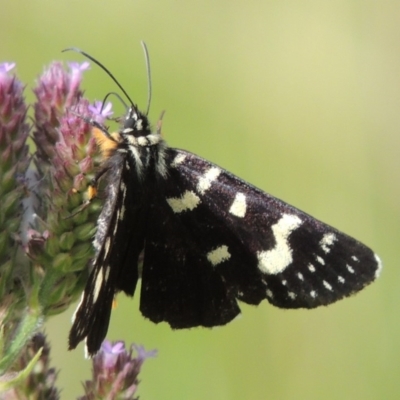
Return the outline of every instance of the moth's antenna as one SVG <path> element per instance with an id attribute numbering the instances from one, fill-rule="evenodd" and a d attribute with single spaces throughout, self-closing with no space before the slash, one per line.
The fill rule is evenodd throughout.
<path id="1" fill-rule="evenodd" d="M 104 107 L 104 105 L 106 102 L 109 96 L 113 95 L 118 98 L 119 101 L 123 104 L 126 109 L 128 109 L 128 105 L 126 103 L 118 93 L 114 92 L 109 92 L 104 98 L 102 103 Z"/>
<path id="2" fill-rule="evenodd" d="M 151 102 L 152 92 L 151 72 L 149 55 L 147 47 L 144 41 L 141 41 L 141 45 L 142 45 L 145 56 L 147 72 L 148 84 L 148 98 L 147 107 L 145 115 L 147 116 L 149 112 Z"/>
<path id="3" fill-rule="evenodd" d="M 132 107 L 137 108 L 127 93 L 111 72 L 102 64 L 91 56 L 85 52 L 79 49 L 79 48 L 78 48 L 73 47 L 62 50 L 62 52 L 70 51 L 74 51 L 79 53 L 83 55 L 92 61 L 105 71 L 121 90 L 130 102 Z"/>

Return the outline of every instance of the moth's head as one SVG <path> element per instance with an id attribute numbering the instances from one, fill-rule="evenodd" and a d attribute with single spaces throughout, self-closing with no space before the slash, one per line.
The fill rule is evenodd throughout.
<path id="1" fill-rule="evenodd" d="M 136 137 L 145 136 L 149 135 L 151 133 L 150 129 L 150 125 L 147 116 L 139 111 L 135 106 L 131 106 L 128 110 L 127 114 L 125 118 L 122 130 L 122 134 L 128 134 L 132 135 Z"/>
<path id="2" fill-rule="evenodd" d="M 131 105 L 128 109 L 123 125 L 119 133 L 123 135 L 127 135 L 137 137 L 145 137 L 151 134 L 149 122 L 147 116 L 149 112 L 151 97 L 151 89 L 150 66 L 149 57 L 147 47 L 144 42 L 141 42 L 144 50 L 146 62 L 149 85 L 148 96 L 148 101 L 146 113 L 141 113 L 128 94 L 111 72 L 101 63 L 87 53 L 77 48 L 73 47 L 64 50 L 62 51 L 67 51 L 71 50 L 80 53 L 87 58 L 92 61 L 105 71 L 121 90 L 128 100 Z M 117 95 L 118 98 L 125 104 L 126 104 L 119 95 L 113 92 L 110 92 L 105 99 L 111 94 Z"/>

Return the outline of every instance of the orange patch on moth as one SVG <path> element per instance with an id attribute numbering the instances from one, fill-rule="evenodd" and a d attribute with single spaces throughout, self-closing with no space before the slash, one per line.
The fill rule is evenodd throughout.
<path id="1" fill-rule="evenodd" d="M 111 136 L 114 140 L 113 140 L 106 136 L 104 132 L 97 128 L 93 128 L 92 130 L 92 134 L 95 139 L 98 146 L 105 160 L 106 159 L 108 158 L 114 153 L 119 141 L 120 141 L 120 134 L 117 132 L 111 133 L 110 137 Z"/>
<path id="2" fill-rule="evenodd" d="M 98 190 L 97 192 L 97 187 L 93 186 L 94 185 L 89 185 L 87 189 L 87 194 L 89 201 L 90 201 L 97 196 Z"/>

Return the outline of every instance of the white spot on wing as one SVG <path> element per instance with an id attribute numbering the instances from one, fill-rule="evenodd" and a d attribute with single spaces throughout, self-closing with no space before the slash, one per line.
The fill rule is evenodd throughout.
<path id="1" fill-rule="evenodd" d="M 310 293 L 310 294 L 312 298 L 316 298 L 317 294 L 316 291 L 312 290 Z"/>
<path id="2" fill-rule="evenodd" d="M 126 190 L 126 186 L 122 181 L 120 185 L 121 197 L 121 207 L 117 214 L 117 221 L 120 220 L 124 219 L 125 209 L 126 211 L 125 206 Z"/>
<path id="3" fill-rule="evenodd" d="M 347 264 L 346 266 L 349 272 L 353 274 L 354 274 L 355 271 L 354 270 L 351 266 Z"/>
<path id="4" fill-rule="evenodd" d="M 110 266 L 109 265 L 105 267 L 104 276 L 104 282 L 107 282 L 109 277 L 110 270 Z"/>
<path id="5" fill-rule="evenodd" d="M 377 269 L 375 273 L 375 279 L 377 279 L 379 277 L 382 270 L 383 266 L 382 262 L 380 258 L 377 254 L 374 254 L 375 259 L 377 263 Z"/>
<path id="6" fill-rule="evenodd" d="M 119 223 L 118 225 L 118 223 L 114 223 L 113 233 L 114 237 L 117 231 Z M 117 210 L 116 215 L 116 221 L 119 221 L 120 219 L 120 210 Z"/>
<path id="7" fill-rule="evenodd" d="M 87 344 L 87 337 L 86 335 L 84 342 L 85 343 L 84 350 L 84 358 L 86 359 L 90 359 L 91 357 L 89 353 L 88 347 Z"/>
<path id="8" fill-rule="evenodd" d="M 269 289 L 267 289 L 266 292 L 267 297 L 273 299 L 274 296 L 273 295 L 272 291 Z"/>
<path id="9" fill-rule="evenodd" d="M 103 269 L 99 270 L 95 279 L 95 282 L 93 292 L 93 304 L 96 303 L 97 300 L 103 283 Z"/>
<path id="10" fill-rule="evenodd" d="M 345 281 L 345 280 L 342 276 L 338 276 L 338 280 L 340 283 L 344 283 Z"/>
<path id="11" fill-rule="evenodd" d="M 310 263 L 308 266 L 308 268 L 310 271 L 311 272 L 315 272 L 316 270 L 314 266 Z"/>
<path id="12" fill-rule="evenodd" d="M 358 257 L 353 255 L 351 258 L 353 258 L 351 259 L 358 262 L 359 261 Z"/>
<path id="13" fill-rule="evenodd" d="M 126 209 L 125 205 L 123 203 L 120 210 L 120 213 L 117 218 L 117 220 L 123 220 Z"/>
<path id="14" fill-rule="evenodd" d="M 316 257 L 317 263 L 318 261 L 321 265 L 325 265 L 325 262 L 323 258 L 317 255 Z"/>
<path id="15" fill-rule="evenodd" d="M 326 254 L 329 253 L 333 244 L 337 239 L 336 235 L 333 233 L 326 233 L 322 238 L 320 242 L 320 245 L 322 249 Z"/>
<path id="16" fill-rule="evenodd" d="M 218 167 L 212 167 L 206 171 L 204 175 L 200 177 L 197 186 L 197 190 L 198 190 L 200 194 L 204 194 L 211 186 L 212 182 L 216 180 L 219 175 L 220 175 L 221 171 Z"/>
<path id="17" fill-rule="evenodd" d="M 246 212 L 247 205 L 246 202 L 246 198 L 245 194 L 241 193 L 237 193 L 233 202 L 229 210 L 230 213 L 238 217 L 242 218 L 245 216 Z"/>
<path id="18" fill-rule="evenodd" d="M 85 292 L 82 292 L 82 293 L 78 306 L 76 308 L 72 317 L 72 322 L 73 324 L 76 318 L 76 315 L 82 304 L 84 300 Z"/>
<path id="19" fill-rule="evenodd" d="M 167 198 L 166 200 L 174 212 L 175 213 L 179 213 L 188 210 L 192 210 L 197 207 L 200 203 L 201 202 L 199 197 L 192 191 L 186 191 L 181 197 L 177 198 Z"/>
<path id="20" fill-rule="evenodd" d="M 300 273 L 298 273 L 297 276 L 299 280 L 304 281 L 304 278 L 302 274 Z"/>
<path id="21" fill-rule="evenodd" d="M 229 259 L 230 259 L 231 255 L 228 250 L 228 248 L 225 244 L 211 251 L 207 254 L 207 258 L 213 266 L 215 266 Z"/>
<path id="22" fill-rule="evenodd" d="M 296 294 L 293 292 L 288 292 L 288 295 L 290 299 L 294 300 L 296 298 Z"/>
<path id="23" fill-rule="evenodd" d="M 332 291 L 332 287 L 327 281 L 323 280 L 323 284 L 325 288 L 331 291 Z"/>
<path id="24" fill-rule="evenodd" d="M 104 250 L 104 257 L 106 257 L 108 253 L 110 248 L 110 244 L 111 240 L 109 236 L 108 236 L 105 241 Z"/>
<path id="25" fill-rule="evenodd" d="M 277 274 L 281 272 L 291 264 L 293 260 L 292 255 L 292 250 L 289 245 L 288 238 L 291 233 L 300 226 L 302 222 L 300 218 L 296 215 L 284 214 L 278 222 L 272 226 L 272 230 L 276 243 L 274 248 L 270 250 L 257 252 L 258 262 L 258 267 L 261 272 L 268 274 Z"/>
<path id="26" fill-rule="evenodd" d="M 173 161 L 172 160 L 171 167 L 175 168 L 180 164 L 186 159 L 186 155 L 181 153 L 179 154 L 177 154 Z"/>

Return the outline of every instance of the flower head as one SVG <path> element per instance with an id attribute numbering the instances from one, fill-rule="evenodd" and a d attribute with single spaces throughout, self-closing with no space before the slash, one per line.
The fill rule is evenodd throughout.
<path id="1" fill-rule="evenodd" d="M 88 121 L 95 117 L 87 100 L 82 97 L 82 92 L 79 87 L 82 77 L 82 72 L 88 68 L 89 63 L 70 63 L 70 71 L 65 71 L 60 63 L 53 63 L 38 80 L 37 86 L 34 90 L 37 100 L 34 106 L 36 119 L 34 137 L 37 146 L 37 150 L 34 158 L 37 171 L 37 183 L 33 191 L 39 203 L 34 210 L 36 217 L 35 231 L 43 233 L 29 237 L 25 248 L 29 257 L 46 271 L 61 274 L 57 280 L 48 280 L 54 285 L 43 289 L 42 305 L 47 315 L 62 312 L 79 295 L 88 272 L 88 265 L 93 252 L 91 241 L 94 234 L 98 214 L 100 210 L 100 202 L 96 198 L 89 202 L 87 198 L 88 183 L 94 175 L 96 166 L 100 163 L 100 156 L 92 132 L 92 127 Z M 42 240 L 38 244 L 38 236 Z"/>
<path id="2" fill-rule="evenodd" d="M 18 372 L 12 372 L 8 375 L 10 379 L 14 378 L 18 381 L 18 385 L 2 393 L 1 400 L 33 399 L 60 400 L 59 392 L 55 385 L 58 373 L 55 369 L 50 367 L 50 348 L 46 340 L 46 336 L 41 333 L 37 333 L 31 339 L 20 355 L 14 367 L 19 371 L 24 371 L 18 380 Z M 29 364 L 36 354 L 41 351 L 40 356 L 33 367 Z M 24 376 L 29 369 L 29 373 L 24 380 Z"/>
<path id="3" fill-rule="evenodd" d="M 11 302 L 12 307 L 5 307 L 8 312 L 4 312 L 0 303 L 0 325 L 5 326 L 6 331 L 11 328 L 10 320 L 14 310 L 14 315 L 18 315 L 14 308 L 20 303 L 16 300 L 22 295 L 21 284 L 16 282 L 16 262 L 15 255 L 18 249 L 18 240 L 22 211 L 22 203 L 26 193 L 26 182 L 24 178 L 30 161 L 29 149 L 26 143 L 29 133 L 30 127 L 26 120 L 27 106 L 23 95 L 24 85 L 10 72 L 15 67 L 15 63 L 2 63 L 0 67 L 0 190 L 0 268 L 1 274 L 0 299 L 7 298 L 10 302 L 10 296 L 14 298 Z M 4 319 L 8 321 L 6 325 Z"/>
<path id="4" fill-rule="evenodd" d="M 37 100 L 34 106 L 36 129 L 34 133 L 34 139 L 37 145 L 38 151 L 37 156 L 45 160 L 51 159 L 54 154 L 54 145 L 59 138 L 58 129 L 61 117 L 65 112 L 77 103 L 83 94 L 80 89 L 80 85 L 82 78 L 82 72 L 88 68 L 89 64 L 86 62 L 82 64 L 70 63 L 70 73 L 65 71 L 62 64 L 58 62 L 54 62 L 49 68 L 45 70 L 38 80 L 36 88 L 34 90 Z"/>
<path id="5" fill-rule="evenodd" d="M 93 357 L 93 375 L 91 381 L 86 381 L 84 385 L 85 391 L 85 396 L 81 397 L 80 400 L 88 400 L 93 398 L 115 400 L 119 399 L 134 400 L 139 382 L 138 377 L 142 365 L 147 358 L 153 357 L 157 354 L 155 350 L 148 352 L 141 346 L 132 345 L 129 351 L 125 348 L 125 344 L 122 340 L 112 343 L 108 341 L 104 341 L 99 352 Z M 138 355 L 133 358 L 132 354 L 135 349 Z"/>

